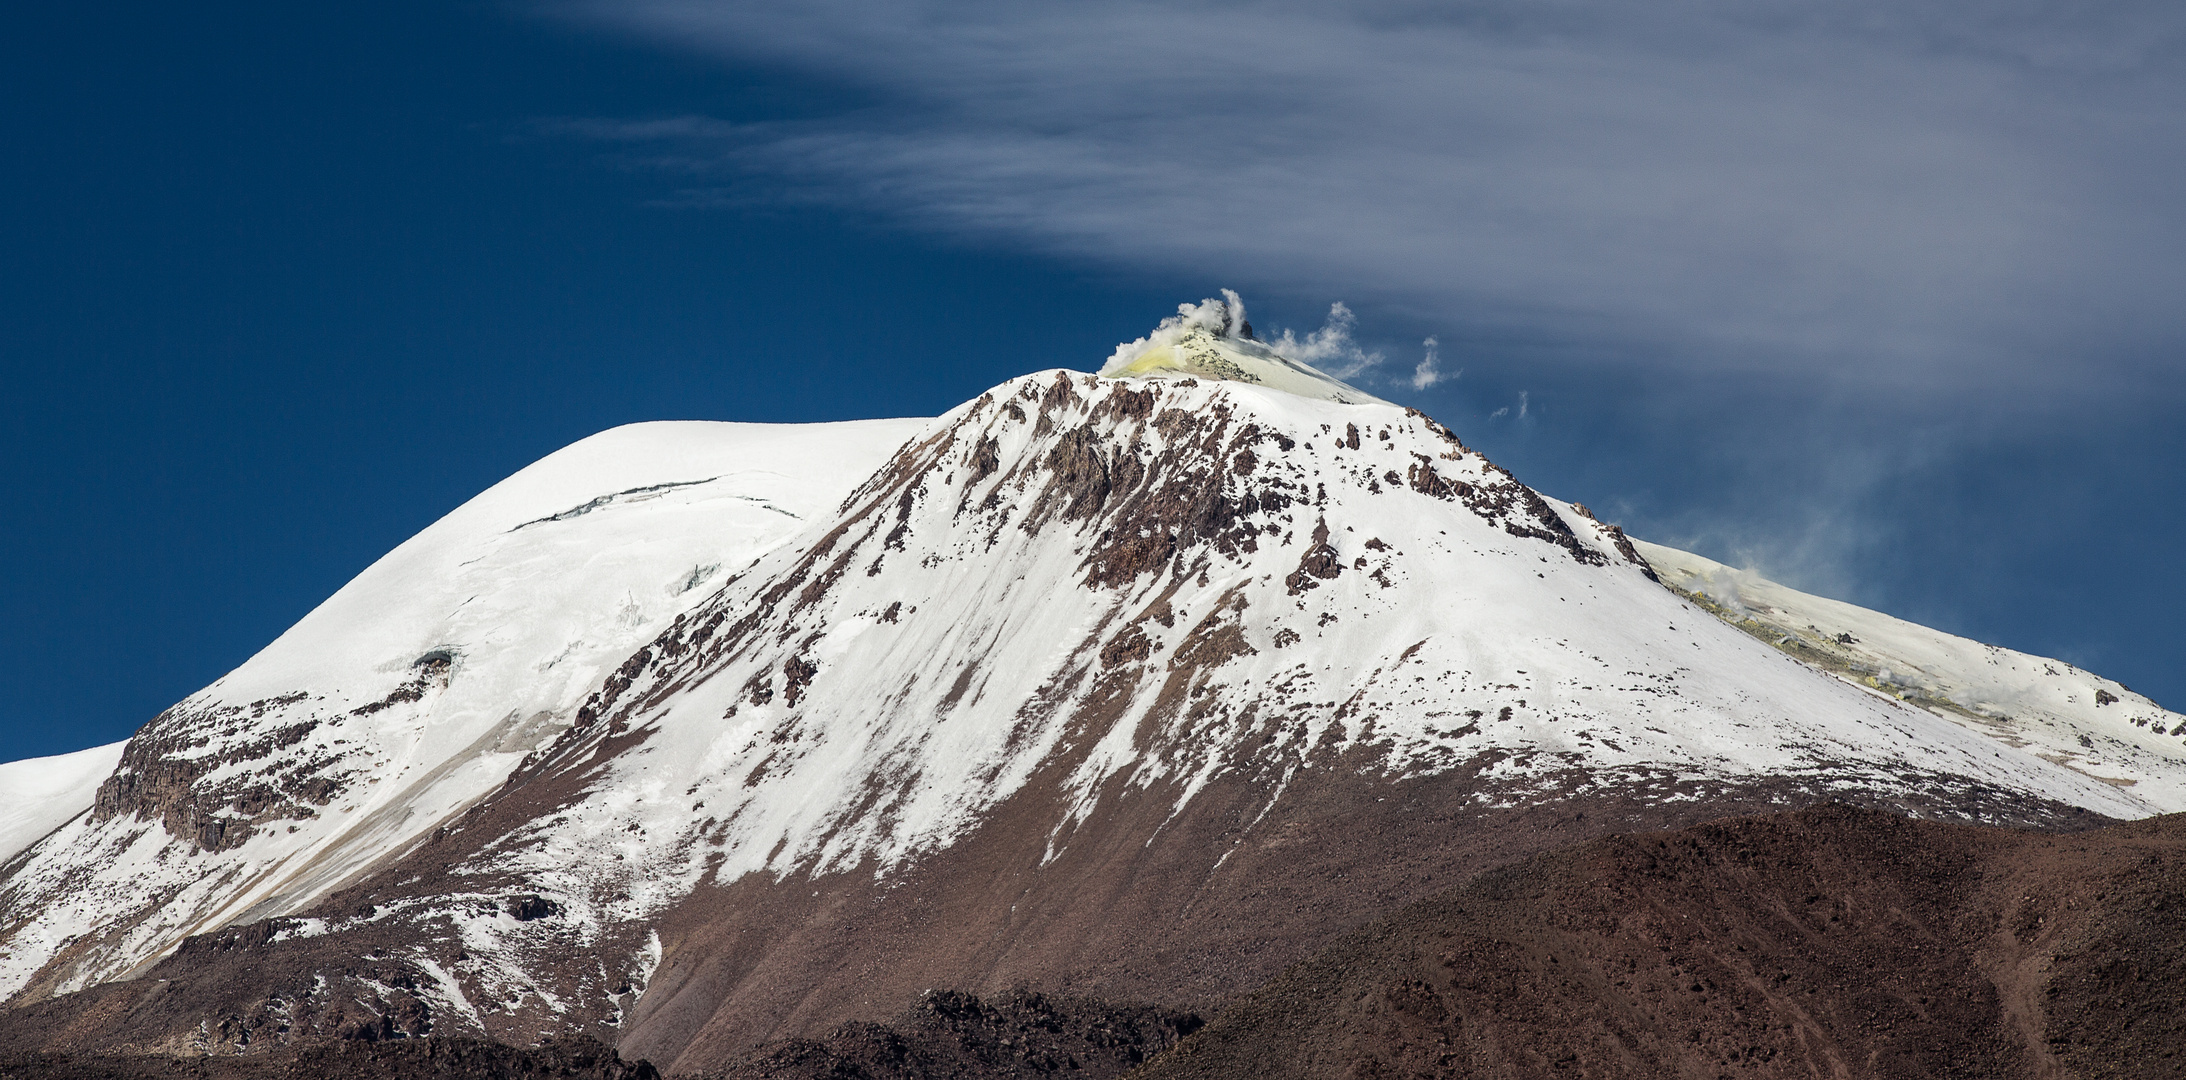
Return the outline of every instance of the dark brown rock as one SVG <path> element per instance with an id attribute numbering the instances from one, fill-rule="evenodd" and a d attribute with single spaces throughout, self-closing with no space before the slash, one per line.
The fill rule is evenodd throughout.
<path id="1" fill-rule="evenodd" d="M 1709 824 L 1676 833 L 1614 837 L 1516 863 L 1359 931 L 1269 983 L 1141 1075 L 1147 1079 L 1378 1076 L 1667 1078 L 1692 1076 L 1932 1078 L 2179 1077 L 2186 1063 L 2186 814 L 2065 836 L 1917 821 L 1884 812 L 1834 807 Z"/>
<path id="2" fill-rule="evenodd" d="M 691 1075 L 716 1080 L 923 1080 L 1065 1076 L 1080 1080 L 1112 1080 L 1203 1026 L 1198 1016 L 1141 1006 L 1120 1006 L 1084 998 L 1057 998 L 1019 991 L 984 1000 L 967 993 L 931 992 L 889 1026 L 862 1022 L 845 1024 L 821 1038 L 790 1040 L 759 1047 L 722 1069 Z"/>

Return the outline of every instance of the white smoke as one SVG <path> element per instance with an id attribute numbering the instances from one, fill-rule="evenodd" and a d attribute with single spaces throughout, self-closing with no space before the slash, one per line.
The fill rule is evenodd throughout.
<path id="1" fill-rule="evenodd" d="M 1743 619 L 1749 614 L 1739 586 L 1739 573 L 1727 567 L 1720 567 L 1696 579 L 1694 583 L 1694 590 L 1738 618 Z"/>
<path id="2" fill-rule="evenodd" d="M 1228 288 L 1218 290 L 1224 298 L 1225 318 L 1222 330 L 1223 336 L 1236 337 L 1241 336 L 1251 337 L 1250 326 L 1240 294 Z"/>
<path id="3" fill-rule="evenodd" d="M 1351 336 L 1357 317 L 1344 303 L 1338 302 L 1332 304 L 1323 326 L 1300 339 L 1287 329 L 1278 337 L 1264 343 L 1286 358 L 1308 364 L 1336 378 L 1349 380 L 1379 365 L 1385 359 L 1381 353 L 1365 351 Z"/>
<path id="4" fill-rule="evenodd" d="M 1260 343 L 1285 358 L 1308 365 L 1339 379 L 1351 379 L 1383 363 L 1383 353 L 1363 349 L 1352 336 L 1357 317 L 1344 303 L 1332 303 L 1323 326 L 1301 337 L 1288 329 Z M 1156 348 L 1174 345 L 1196 329 L 1226 339 L 1254 339 L 1242 298 L 1235 290 L 1219 289 L 1222 298 L 1178 305 L 1177 314 L 1166 318 L 1149 335 L 1118 346 L 1101 370 L 1104 374 L 1119 371 Z M 1434 343 L 1430 340 L 1430 364 Z"/>
<path id="5" fill-rule="evenodd" d="M 1410 380 L 1411 386 L 1416 390 L 1423 390 L 1450 379 L 1454 379 L 1462 374 L 1462 370 L 1454 374 L 1446 374 L 1439 369 L 1438 341 L 1436 337 L 1430 336 L 1424 340 L 1425 356 L 1415 368 Z"/>
<path id="6" fill-rule="evenodd" d="M 1178 314 L 1163 319 L 1149 335 L 1118 346 L 1100 370 L 1104 375 L 1117 372 L 1156 348 L 1175 345 L 1196 329 L 1219 337 L 1238 338 L 1249 330 L 1244 317 L 1244 303 L 1234 290 L 1221 289 L 1223 299 L 1205 299 L 1197 304 L 1185 303 L 1178 306 Z"/>

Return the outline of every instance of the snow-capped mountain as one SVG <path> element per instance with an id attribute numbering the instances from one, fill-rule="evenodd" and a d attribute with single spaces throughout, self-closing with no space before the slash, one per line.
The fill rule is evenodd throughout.
<path id="1" fill-rule="evenodd" d="M 494 486 L 382 558 L 247 663 L 147 724 L 127 745 L 71 756 L 100 770 L 65 814 L 50 804 L 27 828 L 58 831 L 0 871 L 0 995 L 61 993 L 128 974 L 171 950 L 186 935 L 303 907 L 332 887 L 395 854 L 501 784 L 518 760 L 571 724 L 577 704 L 604 676 L 724 578 L 832 507 L 923 420 L 799 426 L 659 422 L 619 428 L 571 445 Z"/>
<path id="2" fill-rule="evenodd" d="M 1422 414 L 1377 400 L 1260 343 L 1212 301 L 1117 352 L 1106 377 L 1053 369 L 1013 379 L 936 419 L 785 428 L 688 424 L 618 428 L 543 459 L 398 548 L 244 667 L 146 725 L 83 813 L 0 866 L 0 990 L 21 1007 L 131 974 L 147 978 L 91 992 L 135 1002 L 136 1027 L 100 1036 L 138 1046 L 239 1047 L 321 1034 L 477 1031 L 515 1040 L 589 1029 L 661 1064 L 699 1068 L 752 1041 L 892 1012 L 924 988 L 1043 988 L 1200 1006 L 1234 995 L 1361 918 L 1503 858 L 1572 837 L 1834 796 L 1962 819 L 2049 823 L 2186 809 L 2186 761 L 2151 742 L 2129 778 L 2046 752 L 2050 744 L 1874 690 L 1794 658 L 1665 587 L 1633 542 L 1580 507 L 1542 497 Z M 2074 730 L 2155 740 L 2117 708 Z"/>

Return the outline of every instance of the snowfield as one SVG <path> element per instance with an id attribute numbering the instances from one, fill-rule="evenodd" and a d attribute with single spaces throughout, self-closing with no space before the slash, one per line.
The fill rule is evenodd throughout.
<path id="1" fill-rule="evenodd" d="M 1802 593 L 1754 574 L 1672 548 L 1634 541 L 1668 583 L 1756 637 L 1820 669 L 1927 710 L 1961 726 L 2127 790 L 2154 812 L 2186 811 L 2186 718 L 2117 683 L 2060 661 L 1980 643 L 1843 602 Z"/>
<path id="2" fill-rule="evenodd" d="M 0 763 L 0 865 L 62 824 L 90 809 L 99 786 L 119 762 L 125 743 L 115 743 L 60 755 Z"/>

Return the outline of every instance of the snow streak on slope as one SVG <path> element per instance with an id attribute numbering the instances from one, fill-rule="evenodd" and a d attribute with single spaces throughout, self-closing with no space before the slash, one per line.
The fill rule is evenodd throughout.
<path id="1" fill-rule="evenodd" d="M 96 791 L 120 759 L 125 743 L 115 743 L 66 754 L 0 763 L 0 864 L 63 824 L 92 807 Z"/>
<path id="2" fill-rule="evenodd" d="M 1802 593 L 1754 574 L 1671 548 L 1636 541 L 1639 550 L 1672 586 L 1734 625 L 1813 666 L 1916 705 L 1971 729 L 2129 790 L 2158 813 L 2186 810 L 2186 715 L 2171 712 L 2123 686 L 2062 661 L 2025 654 L 1952 635 L 1843 602 Z"/>
<path id="3" fill-rule="evenodd" d="M 587 925 L 647 919 L 704 882 L 862 871 L 881 878 L 963 837 L 1005 798 L 1043 787 L 1054 801 L 1051 859 L 1100 800 L 1149 793 L 1181 809 L 1214 776 L 1248 774 L 1276 801 L 1292 777 L 1365 748 L 1387 778 L 1464 774 L 1489 799 L 1517 802 L 1595 789 L 1683 799 L 1708 786 L 1770 781 L 1813 792 L 1858 792 L 1978 807 L 1987 796 L 2036 796 L 2127 818 L 2153 809 L 2130 793 L 1791 661 L 1661 588 L 1618 530 L 1534 493 L 1414 410 L 1311 400 L 1236 382 L 1110 380 L 1054 370 L 1013 380 L 938 420 L 857 491 L 839 516 L 769 555 L 637 654 L 594 694 L 541 766 L 591 776 L 586 792 L 500 846 L 485 870 L 522 875 Z"/>
<path id="4" fill-rule="evenodd" d="M 422 839 L 444 820 L 499 786 L 523 757 L 571 725 L 578 703 L 624 658 L 736 572 L 832 508 L 925 420 L 797 426 L 659 422 L 614 429 L 559 451 L 481 494 L 378 561 L 246 664 L 145 726 L 97 793 L 95 810 L 54 833 L 0 875 L 0 996 L 56 993 L 122 975 L 169 951 L 185 934 L 290 911 Z"/>

